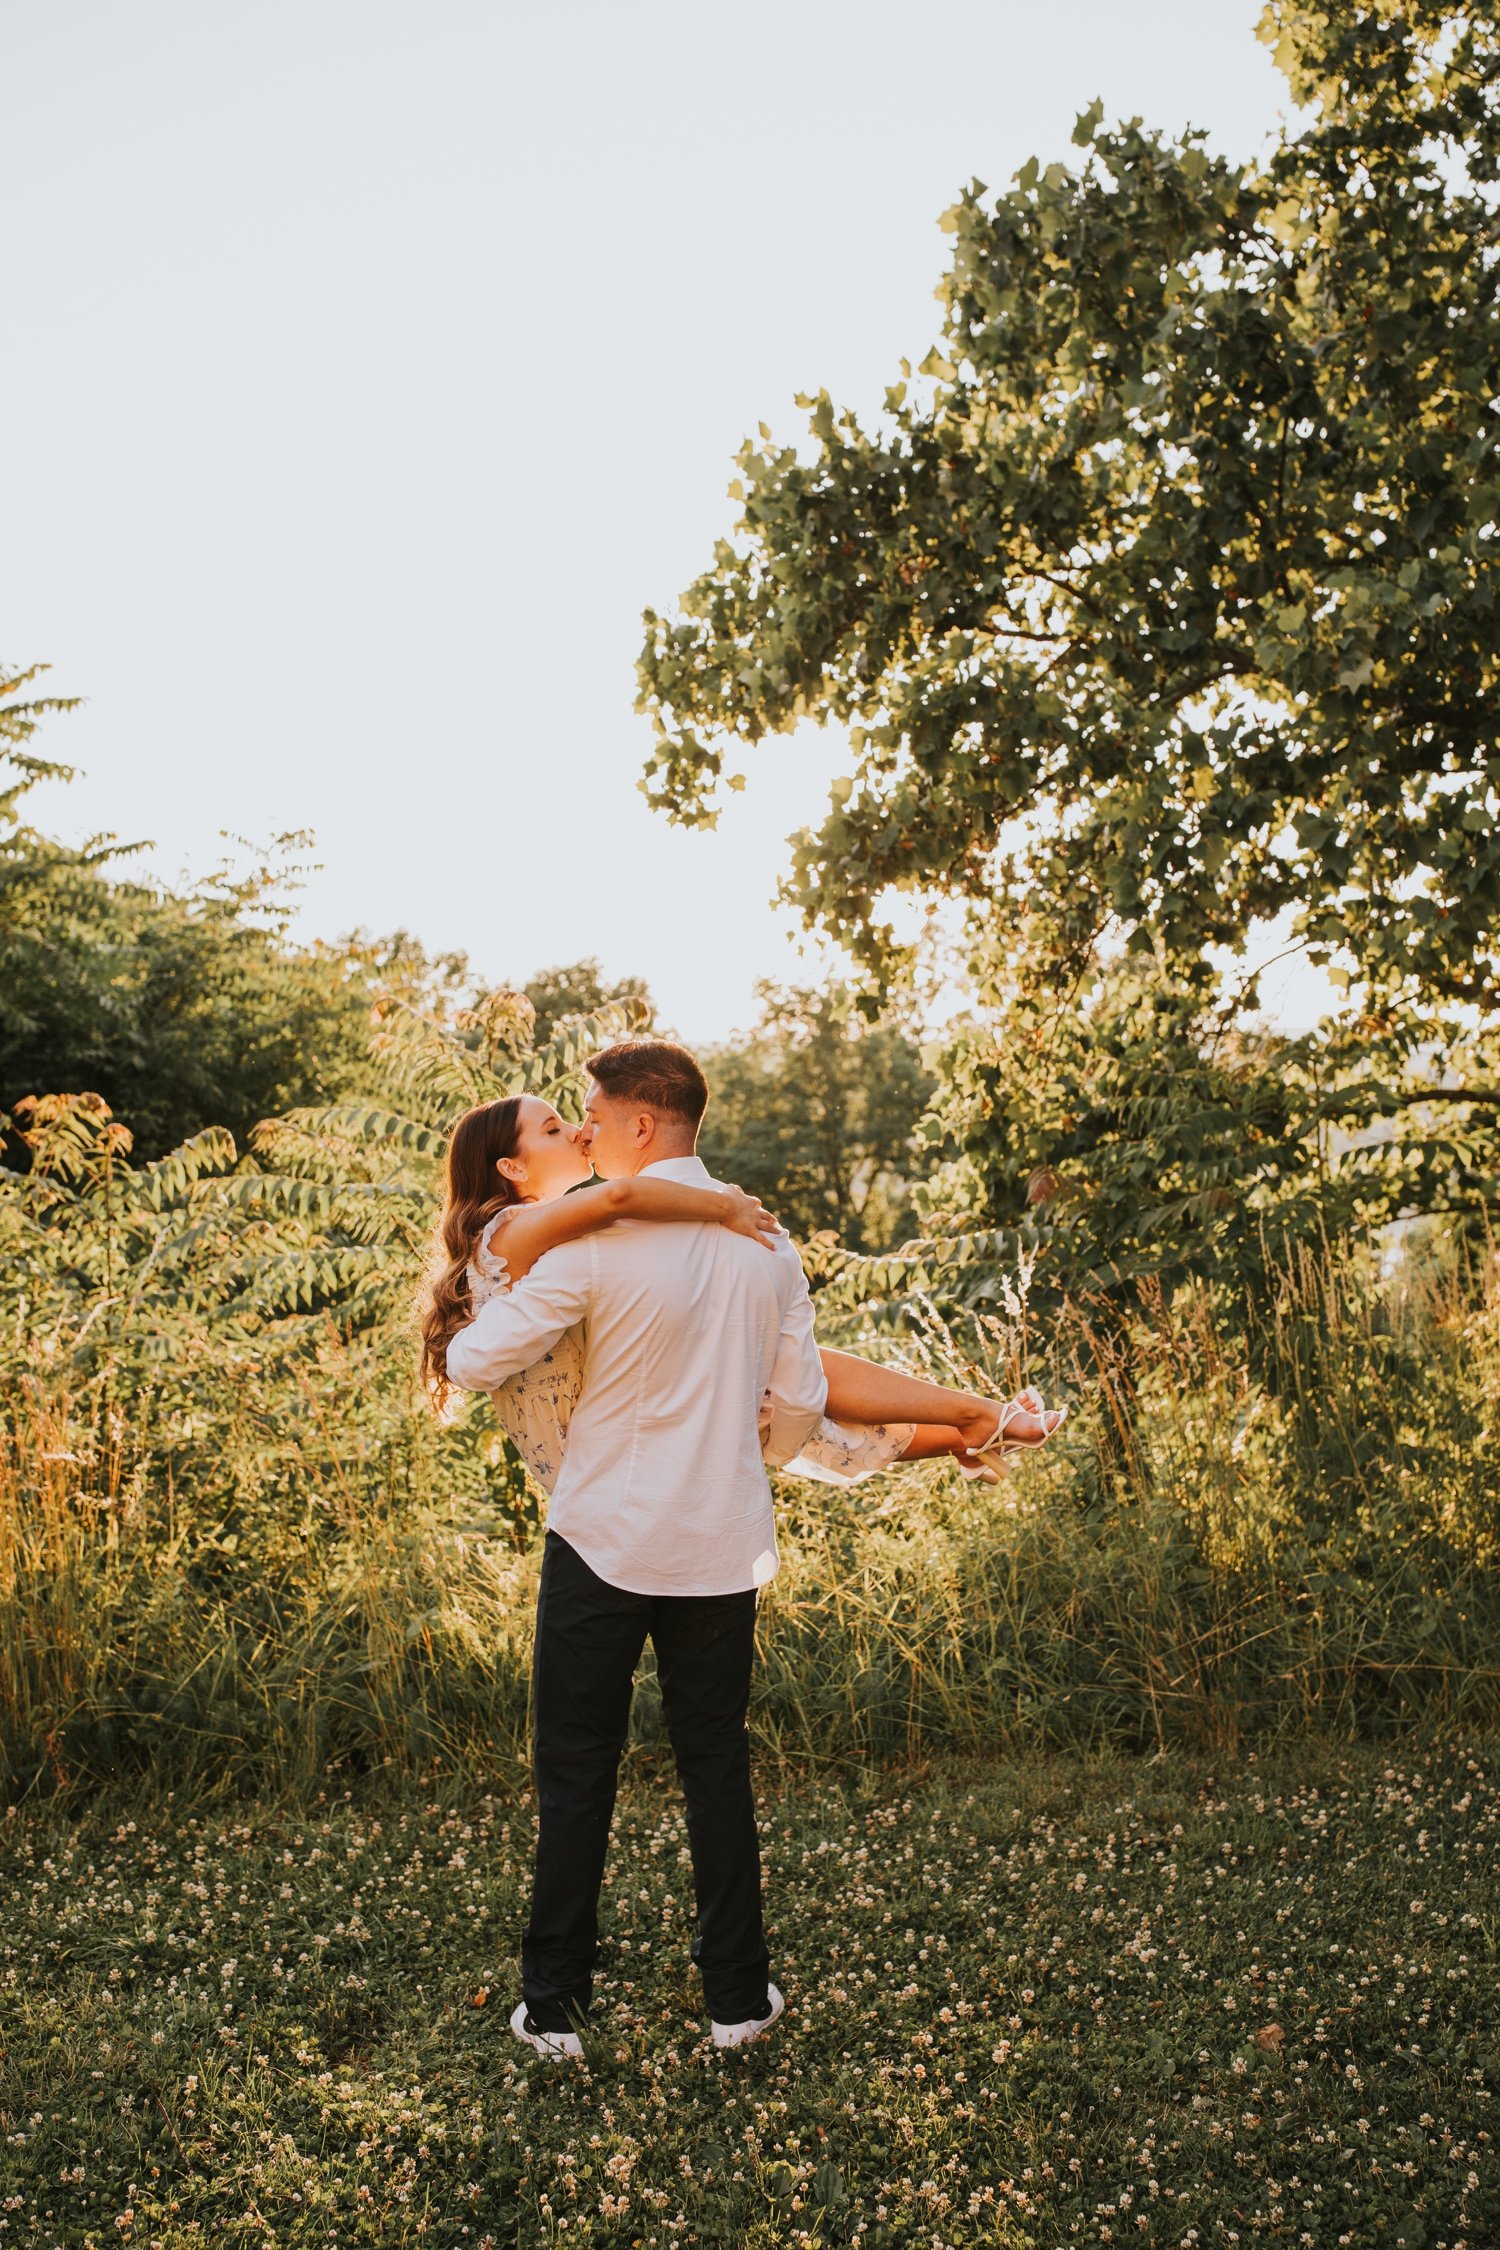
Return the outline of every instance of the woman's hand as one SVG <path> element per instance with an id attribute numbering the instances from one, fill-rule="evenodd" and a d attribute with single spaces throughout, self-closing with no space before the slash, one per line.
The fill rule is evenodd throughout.
<path id="1" fill-rule="evenodd" d="M 737 1186 L 729 1185 L 719 1191 L 724 1198 L 726 1209 L 721 1223 L 730 1230 L 745 1235 L 770 1249 L 779 1230 L 779 1221 L 755 1196 L 748 1194 Z"/>

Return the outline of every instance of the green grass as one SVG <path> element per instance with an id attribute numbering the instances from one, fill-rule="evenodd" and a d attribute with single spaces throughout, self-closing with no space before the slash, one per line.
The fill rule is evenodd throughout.
<path id="1" fill-rule="evenodd" d="M 1493 1737 L 1420 1746 L 1307 1744 L 1219 1763 L 1180 1752 L 1153 1761 L 1041 1756 L 1012 1765 L 784 1771 L 761 1791 L 774 1967 L 790 2009 L 773 2037 L 738 2055 L 713 2052 L 687 1957 L 691 1896 L 683 1817 L 655 1752 L 635 1753 L 617 1818 L 593 2064 L 585 2069 L 530 2059 L 506 2031 L 532 1831 L 529 1800 L 330 1789 L 317 1804 L 204 1811 L 141 1795 L 13 1809 L 0 1828 L 0 2246 L 439 2245 L 912 2244 L 1345 2244 L 1488 2250 L 1500 2237 L 1493 2097 L 1500 2074 L 1500 1808 Z"/>

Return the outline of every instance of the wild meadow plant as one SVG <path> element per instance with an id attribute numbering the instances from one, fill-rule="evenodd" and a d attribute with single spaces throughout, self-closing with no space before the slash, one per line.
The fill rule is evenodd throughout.
<path id="1" fill-rule="evenodd" d="M 1497 1503 L 1500 1498 L 1500 1267 L 1488 1257 L 1478 1272 L 1410 1257 L 1388 1278 L 1357 1257 L 1300 1254 L 1285 1266 L 1266 1305 L 1234 1307 L 1207 1290 L 1142 1296 L 1126 1336 L 1128 1382 L 1121 1376 L 1119 1323 L 1100 1333 L 1082 1316 L 1038 1340 L 1012 1318 L 925 1309 L 897 1353 L 940 1379 L 1003 1395 L 1027 1377 L 1076 1404 L 1074 1417 L 1038 1457 L 1022 1460 L 999 1493 L 908 1470 L 840 1496 L 805 1486 L 783 1495 L 785 1569 L 769 1591 L 761 1671 L 761 1727 L 782 1743 L 901 1752 L 1020 1744 L 1232 1747 L 1309 1730 L 1385 1736 L 1410 1723 L 1489 1725 L 1496 1711 Z"/>
<path id="2" fill-rule="evenodd" d="M 1126 1418 L 1085 1324 L 1054 1333 L 1023 1368 L 1011 1323 L 925 1313 L 894 1348 L 913 1363 L 1001 1394 L 1029 1373 L 1076 1408 L 1060 1435 L 995 1489 L 916 1467 L 847 1491 L 781 1481 L 782 1571 L 763 1597 L 753 1722 L 764 1749 L 811 1761 L 1057 1746 L 1228 1749 L 1311 1730 L 1349 1737 L 1490 1724 L 1497 1708 L 1496 1496 L 1500 1491 L 1500 1294 L 1492 1264 L 1476 1290 L 1441 1266 L 1381 1278 L 1351 1262 L 1304 1259 L 1285 1273 L 1256 1335 L 1201 1294 L 1141 1305 L 1131 1333 L 1133 1402 Z M 524 1762 L 538 1511 L 478 1399 L 445 1427 L 414 1396 L 405 1335 L 342 1330 L 331 1314 L 298 1314 L 279 1347 L 273 1323 L 250 1350 L 221 1324 L 179 1314 L 176 1358 L 157 1360 L 123 1400 L 77 1347 L 13 1351 L 0 1446 L 0 1740 L 13 1791 L 46 1790 L 153 1772 L 166 1784 L 222 1791 L 306 1791 L 331 1771 L 424 1770 L 435 1755 L 478 1781 Z M 636 1705 L 635 1740 L 657 1740 L 659 1715 L 648 1663 Z"/>

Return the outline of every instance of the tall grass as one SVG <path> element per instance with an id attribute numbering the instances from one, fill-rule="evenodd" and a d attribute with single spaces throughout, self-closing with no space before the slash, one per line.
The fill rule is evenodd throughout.
<path id="1" fill-rule="evenodd" d="M 753 1725 L 765 1749 L 811 1760 L 1037 1747 L 1230 1748 L 1305 1732 L 1378 1737 L 1406 1727 L 1493 1723 L 1499 1711 L 1500 1277 L 1408 1260 L 1393 1280 L 1335 1254 L 1299 1258 L 1258 1313 L 1199 1298 L 1142 1304 L 1127 1329 L 1060 1328 L 1039 1379 L 1076 1402 L 1065 1431 L 996 1490 L 927 1469 L 903 1470 L 848 1493 L 788 1482 L 780 1490 L 781 1574 L 763 1597 Z M 121 1411 L 103 1382 L 74 1380 L 69 1354 L 34 1355 L 9 1388 L 0 1439 L 0 1758 L 10 1793 L 68 1791 L 110 1777 L 210 1792 L 305 1794 L 330 1770 L 445 1766 L 492 1779 L 524 1760 L 536 1540 L 491 1440 L 482 1400 L 451 1430 L 425 1419 L 387 1345 L 347 1346 L 332 1333 L 281 1366 L 224 1364 L 214 1411 L 195 1424 L 165 1388 Z M 927 1321 L 906 1354 L 998 1391 L 1013 1386 L 1009 1331 Z M 660 1711 L 648 1663 L 637 1699 L 634 1740 L 654 1740 Z"/>
<path id="2" fill-rule="evenodd" d="M 0 1756 L 9 1788 L 63 1787 L 136 1771 L 202 1790 L 305 1790 L 328 1766 L 419 1765 L 435 1756 L 491 1762 L 521 1741 L 525 1724 L 525 1575 L 510 1477 L 495 1445 L 469 1446 L 432 1427 L 376 1345 L 349 1348 L 330 1331 L 325 1344 L 278 1368 L 224 1366 L 218 1412 L 202 1427 L 141 1397 L 128 1419 L 107 1406 L 102 1387 L 31 1378 L 12 1393 L 0 1440 Z"/>

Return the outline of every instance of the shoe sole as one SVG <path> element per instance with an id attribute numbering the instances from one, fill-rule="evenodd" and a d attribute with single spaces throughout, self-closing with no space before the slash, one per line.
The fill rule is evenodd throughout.
<path id="1" fill-rule="evenodd" d="M 784 1997 L 777 1991 L 775 2005 L 769 2017 L 755 2027 L 736 2038 L 719 2039 L 717 2026 L 712 2027 L 714 2047 L 720 2051 L 730 2051 L 738 2047 L 749 2044 L 765 2036 L 781 2019 L 785 2010 Z"/>
<path id="2" fill-rule="evenodd" d="M 527 2031 L 524 2027 L 525 2002 L 512 2015 L 509 2028 L 518 2041 L 548 2060 L 579 2061 L 584 2059 L 581 2043 L 573 2048 L 560 2044 L 563 2039 L 571 2038 L 577 2040 L 577 2034 L 568 2033 L 552 2035 Z"/>

